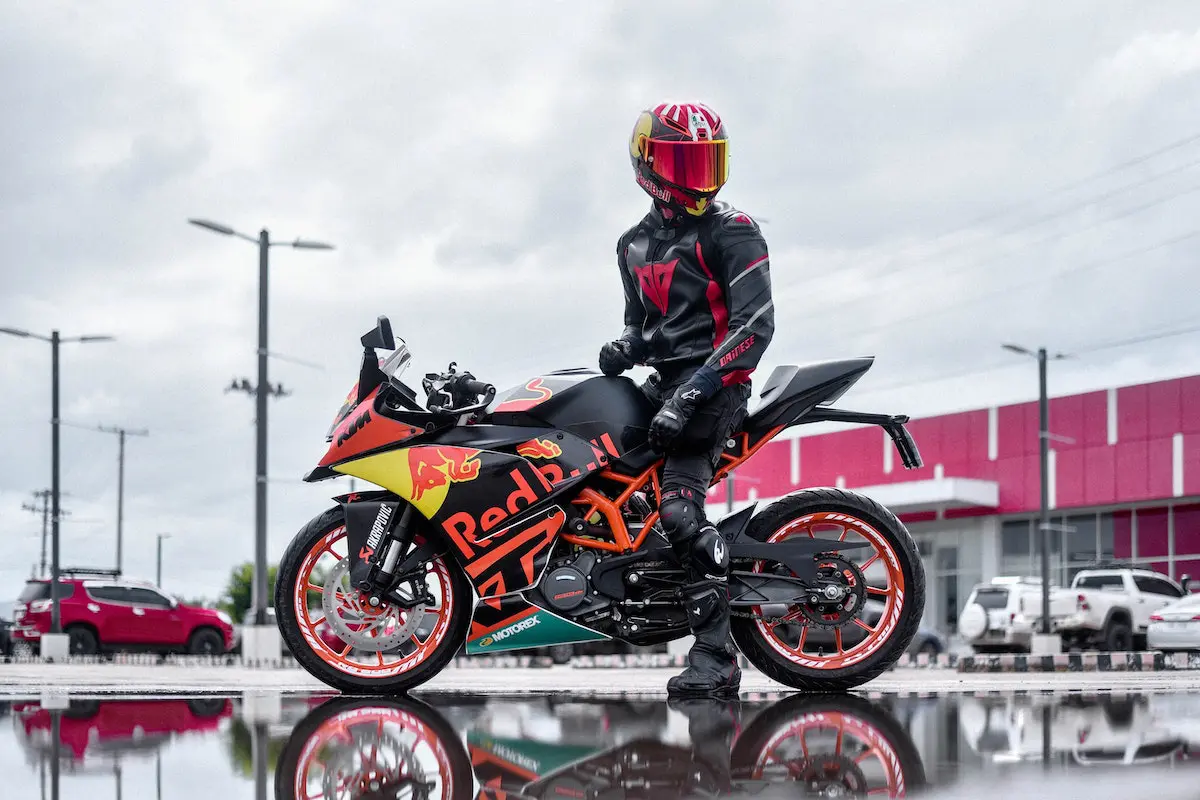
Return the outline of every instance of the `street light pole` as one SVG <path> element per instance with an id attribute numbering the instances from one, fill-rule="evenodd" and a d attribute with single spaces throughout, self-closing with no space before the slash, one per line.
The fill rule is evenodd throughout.
<path id="1" fill-rule="evenodd" d="M 59 594 L 60 564 L 60 418 L 59 355 L 60 333 L 56 328 L 51 335 L 52 359 L 52 439 L 51 534 L 51 600 L 52 604 L 51 625 L 51 634 L 61 634 L 61 614 Z"/>
<path id="2" fill-rule="evenodd" d="M 1040 472 L 1040 504 L 1039 527 L 1041 532 L 1040 545 L 1042 592 L 1042 618 L 1041 633 L 1047 636 L 1050 632 L 1049 576 L 1049 543 L 1050 533 L 1048 516 L 1049 512 L 1049 420 L 1047 378 L 1047 350 L 1043 347 L 1038 349 L 1037 354 L 1039 377 L 1039 450 Z"/>
<path id="3" fill-rule="evenodd" d="M 1019 345 L 1007 343 L 1001 346 L 1008 351 L 1035 358 L 1038 364 L 1039 382 L 1039 431 L 1040 497 L 1039 530 L 1042 592 L 1040 633 L 1047 636 L 1051 633 L 1049 592 L 1050 576 L 1049 564 L 1050 560 L 1049 539 L 1050 534 L 1049 511 L 1049 442 L 1052 435 L 1049 429 L 1049 409 L 1047 375 L 1047 363 L 1049 359 L 1060 360 L 1068 357 L 1061 352 L 1049 357 L 1046 348 L 1041 347 L 1036 352 Z"/>
<path id="4" fill-rule="evenodd" d="M 20 338 L 31 338 L 50 343 L 52 352 L 52 386 L 51 409 L 52 438 L 51 521 L 51 634 L 62 634 L 59 591 L 60 571 L 60 464 L 60 404 L 59 347 L 61 343 L 84 343 L 113 341 L 114 337 L 106 335 L 91 335 L 63 338 L 56 328 L 48 338 L 25 330 L 2 327 L 0 332 Z"/>
<path id="5" fill-rule="evenodd" d="M 189 218 L 189 223 L 219 234 L 236 237 L 257 244 L 259 251 L 258 343 L 257 356 L 257 386 L 251 389 L 256 401 L 255 550 L 251 614 L 254 626 L 267 625 L 268 583 L 267 552 L 267 454 L 268 417 L 267 400 L 269 395 L 284 396 L 283 386 L 274 391 L 268 382 L 267 366 L 268 350 L 268 312 L 269 284 L 268 253 L 271 246 L 288 246 L 297 249 L 332 250 L 333 246 L 324 242 L 296 239 L 292 242 L 270 241 L 268 229 L 262 228 L 257 238 L 237 231 L 227 225 L 203 219 Z"/>
<path id="6" fill-rule="evenodd" d="M 268 231 L 264 228 L 259 233 L 259 292 L 257 368 L 256 421 L 255 568 L 253 577 L 252 600 L 254 625 L 265 625 L 268 590 L 268 574 L 266 548 L 267 531 L 267 490 L 268 372 L 267 363 L 268 341 L 268 256 L 270 243 Z"/>

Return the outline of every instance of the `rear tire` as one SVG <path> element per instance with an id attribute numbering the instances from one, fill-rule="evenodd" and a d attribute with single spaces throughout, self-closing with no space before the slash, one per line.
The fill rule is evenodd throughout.
<path id="1" fill-rule="evenodd" d="M 99 652 L 99 641 L 97 635 L 90 628 L 80 625 L 69 627 L 66 632 L 69 638 L 69 654 L 73 656 L 83 656 L 94 655 Z"/>
<path id="2" fill-rule="evenodd" d="M 312 675 L 337 690 L 353 694 L 400 694 L 433 678 L 448 664 L 465 641 L 473 611 L 474 590 L 459 565 L 447 554 L 428 563 L 440 566 L 438 574 L 445 582 L 443 589 L 449 597 L 448 619 L 441 627 L 440 639 L 431 649 L 402 671 L 384 675 L 387 669 L 380 666 L 378 676 L 370 675 L 376 669 L 371 665 L 336 665 L 340 662 L 328 644 L 310 631 L 303 630 L 297 611 L 297 584 L 313 552 L 325 542 L 330 546 L 345 540 L 345 522 L 341 507 L 333 507 L 312 520 L 291 540 L 280 562 L 274 598 L 278 624 L 284 642 L 299 664 Z M 354 669 L 362 674 L 353 674 L 346 669 Z M 340 529 L 342 539 L 336 538 Z"/>
<path id="3" fill-rule="evenodd" d="M 897 611 L 891 605 L 879 618 L 889 617 L 890 628 L 876 641 L 873 633 L 848 650 L 845 658 L 810 657 L 800 646 L 799 652 L 775 639 L 768 639 L 758 620 L 735 616 L 731 621 L 731 633 L 740 650 L 755 667 L 777 682 L 803 691 L 836 692 L 846 691 L 873 679 L 894 665 L 910 644 L 921 622 L 925 600 L 925 574 L 916 545 L 906 528 L 891 512 L 871 499 L 850 491 L 834 489 L 811 489 L 789 495 L 773 503 L 752 519 L 747 530 L 748 536 L 764 542 L 782 533 L 793 523 L 801 523 L 812 515 L 835 514 L 862 524 L 873 536 L 862 535 L 864 539 L 878 538 L 877 548 L 886 546 L 895 562 L 890 568 L 902 583 Z M 748 568 L 749 564 L 743 563 L 734 567 Z M 893 594 L 887 603 L 896 602 Z"/>
<path id="4" fill-rule="evenodd" d="M 1103 647 L 1107 652 L 1127 652 L 1131 650 L 1133 642 L 1133 636 L 1130 627 L 1123 622 L 1109 622 L 1109 625 L 1105 628 Z"/>

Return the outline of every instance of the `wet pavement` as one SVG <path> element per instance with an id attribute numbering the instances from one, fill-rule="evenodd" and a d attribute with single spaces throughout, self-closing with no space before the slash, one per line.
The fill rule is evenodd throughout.
<path id="1" fill-rule="evenodd" d="M 585 798 L 758 797 L 1111 798 L 1153 794 L 1157 800 L 1200 797 L 1200 694 L 1063 695 L 831 696 L 794 695 L 775 700 L 670 704 L 660 699 L 578 698 L 563 694 L 515 697 L 426 693 L 419 699 L 364 699 L 298 694 L 151 698 L 135 700 L 60 698 L 0 701 L 0 796 L 7 798 L 377 798 Z"/>

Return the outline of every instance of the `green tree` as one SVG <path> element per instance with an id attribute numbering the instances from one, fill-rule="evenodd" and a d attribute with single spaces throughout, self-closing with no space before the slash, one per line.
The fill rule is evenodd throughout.
<path id="1" fill-rule="evenodd" d="M 220 599 L 217 607 L 229 614 L 236 622 L 242 622 L 251 605 L 252 599 L 253 562 L 245 562 L 233 568 L 224 593 Z M 277 564 L 268 566 L 268 598 L 273 597 L 278 568 Z M 272 601 L 268 600 L 269 606 Z"/>

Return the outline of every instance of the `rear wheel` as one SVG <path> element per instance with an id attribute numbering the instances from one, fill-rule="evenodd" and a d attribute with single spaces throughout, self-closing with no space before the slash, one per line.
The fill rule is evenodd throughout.
<path id="1" fill-rule="evenodd" d="M 348 542 L 342 509 L 338 506 L 315 518 L 296 535 L 281 559 L 274 597 L 282 637 L 299 664 L 321 681 L 347 693 L 398 694 L 431 679 L 446 666 L 465 639 L 472 611 L 472 589 L 462 570 L 445 555 L 426 563 L 425 584 L 434 602 L 406 609 L 392 603 L 373 609 L 350 584 Z M 423 543 L 423 535 L 418 533 L 412 546 Z"/>
<path id="2" fill-rule="evenodd" d="M 99 644 L 98 637 L 90 628 L 83 626 L 74 626 L 67 629 L 69 649 L 70 655 L 93 655 L 99 652 Z"/>
<path id="3" fill-rule="evenodd" d="M 925 575 L 916 546 L 904 525 L 888 510 L 864 496 L 844 490 L 820 489 L 799 492 L 774 502 L 750 522 L 748 534 L 759 541 L 781 542 L 798 535 L 864 545 L 858 549 L 840 551 L 840 557 L 817 558 L 822 575 L 843 581 L 849 596 L 863 599 L 856 607 L 792 604 L 780 615 L 778 607 L 751 607 L 753 618 L 733 617 L 730 632 L 741 651 L 754 666 L 777 682 L 805 691 L 844 691 L 872 680 L 895 663 L 913 639 L 924 611 Z M 733 565 L 737 568 L 792 576 L 784 566 L 761 560 Z M 872 626 L 862 619 L 863 603 L 881 603 L 878 621 Z M 809 642 L 809 632 L 820 631 Z"/>

